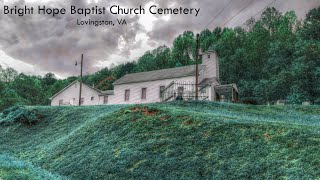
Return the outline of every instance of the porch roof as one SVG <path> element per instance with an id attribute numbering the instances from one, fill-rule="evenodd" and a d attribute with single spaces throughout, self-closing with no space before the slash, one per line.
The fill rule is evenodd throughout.
<path id="1" fill-rule="evenodd" d="M 214 87 L 216 92 L 217 93 L 221 95 L 232 93 L 232 89 L 234 89 L 238 94 L 239 92 L 236 84 L 227 84 L 225 85 L 218 85 Z"/>

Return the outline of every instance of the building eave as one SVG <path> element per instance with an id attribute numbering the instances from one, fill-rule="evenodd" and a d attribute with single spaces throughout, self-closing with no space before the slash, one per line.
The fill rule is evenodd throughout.
<path id="1" fill-rule="evenodd" d="M 178 78 L 186 77 L 195 76 L 194 74 L 190 74 L 188 75 L 180 76 L 168 78 L 162 78 L 151 80 L 146 80 L 133 82 L 125 83 L 116 83 L 116 82 L 112 84 L 115 85 L 119 85 L 128 84 L 132 84 L 146 82 L 156 81 L 160 80 L 164 80 Z M 121 79 L 120 77 L 119 81 Z"/>
<path id="2" fill-rule="evenodd" d="M 76 80 L 74 81 L 64 88 L 50 98 L 49 99 L 51 100 L 55 97 L 60 94 L 71 86 L 74 85 L 74 84 L 79 82 L 80 84 L 80 82 Z M 101 91 L 85 84 L 83 82 L 82 85 L 83 85 L 98 93 L 100 96 L 101 92 Z"/>
<path id="3" fill-rule="evenodd" d="M 160 71 L 169 70 L 173 70 L 177 68 L 167 68 L 169 69 L 164 69 L 152 71 L 143 72 L 137 73 L 127 74 L 116 81 L 112 84 L 114 85 L 131 84 L 144 82 L 148 82 L 160 80 L 172 79 L 184 77 L 195 76 L 195 72 L 186 73 L 179 75 L 168 77 L 163 77 L 148 79 L 138 80 L 134 81 L 134 80 L 128 82 L 122 82 L 124 78 L 125 79 L 129 77 L 127 76 L 130 76 L 142 73 L 150 73 Z M 205 66 L 205 65 L 200 64 L 199 71 L 200 72 Z M 196 66 L 194 65 L 188 65 L 190 66 L 186 66 L 178 67 L 179 68 L 184 68 L 192 66 Z"/>
<path id="4" fill-rule="evenodd" d="M 58 95 L 68 88 L 79 81 L 76 80 L 74 81 L 61 90 L 57 93 L 53 95 L 53 96 L 49 98 L 51 100 Z"/>
<path id="5" fill-rule="evenodd" d="M 233 83 L 234 84 L 228 84 L 220 85 L 216 85 L 215 88 L 222 88 L 227 87 L 231 87 L 237 91 L 239 94 L 239 91 L 237 85 Z"/>

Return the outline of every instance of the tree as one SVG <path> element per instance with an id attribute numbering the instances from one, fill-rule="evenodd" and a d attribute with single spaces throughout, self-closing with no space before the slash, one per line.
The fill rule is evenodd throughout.
<path id="1" fill-rule="evenodd" d="M 130 73 L 136 72 L 135 70 L 139 69 L 135 66 L 137 66 L 135 62 L 127 62 L 127 63 L 119 65 L 112 69 L 111 75 L 117 79 L 118 79 L 124 76 L 125 74 Z"/>
<path id="2" fill-rule="evenodd" d="M 108 76 L 108 77 L 99 82 L 97 86 L 100 90 L 112 90 L 112 86 L 113 88 L 112 84 L 115 80 L 116 79 L 112 76 Z"/>
<path id="3" fill-rule="evenodd" d="M 280 21 L 281 17 L 281 14 L 276 8 L 272 7 L 268 7 L 262 14 L 260 22 L 263 27 L 271 34 L 269 35 L 273 35 L 276 31 L 279 26 Z"/>
<path id="4" fill-rule="evenodd" d="M 1 98 L 1 94 L 5 88 L 5 84 L 4 83 L 0 81 L 0 96 Z"/>
<path id="5" fill-rule="evenodd" d="M 158 69 L 156 59 L 155 61 L 155 56 L 151 53 L 153 52 L 147 51 L 143 56 L 138 59 L 137 65 L 136 67 L 136 71 L 143 72 L 147 71 L 156 70 Z"/>
<path id="6" fill-rule="evenodd" d="M 203 52 L 206 52 L 215 41 L 216 40 L 214 35 L 207 29 L 203 31 L 200 34 L 200 46 Z"/>
<path id="7" fill-rule="evenodd" d="M 11 89 L 12 89 L 24 99 L 27 99 L 30 103 L 30 105 L 38 105 L 45 104 L 47 101 L 45 96 L 45 92 L 43 88 L 43 85 L 41 81 L 41 77 L 32 76 L 28 76 L 23 74 L 20 74 L 14 81 L 10 83 L 8 87 Z"/>
<path id="8" fill-rule="evenodd" d="M 48 73 L 43 77 L 43 81 L 46 86 L 50 86 L 54 84 L 57 80 L 55 76 L 56 75 L 52 73 Z"/>
<path id="9" fill-rule="evenodd" d="M 27 99 L 22 98 L 15 90 L 8 88 L 6 88 L 2 90 L 0 94 L 0 111 L 4 110 L 5 109 L 11 107 L 9 106 L 20 105 L 26 105 L 30 104 Z"/>
<path id="10" fill-rule="evenodd" d="M 5 69 L 0 68 L 0 81 L 5 82 L 10 82 L 14 81 L 17 76 L 18 76 L 18 72 L 12 68 L 9 67 Z"/>
<path id="11" fill-rule="evenodd" d="M 311 10 L 309 12 L 306 16 L 306 18 L 303 25 L 302 35 L 304 39 L 311 40 L 320 40 L 320 5 L 319 7 Z"/>
<path id="12" fill-rule="evenodd" d="M 161 46 L 160 46 L 152 51 L 152 53 L 154 56 L 154 58 L 156 65 L 155 69 L 161 69 L 170 68 L 170 58 L 171 52 L 170 48 L 169 48 L 165 45 Z"/>
<path id="13" fill-rule="evenodd" d="M 187 31 L 180 35 L 175 39 L 173 43 L 172 54 L 171 60 L 172 60 L 171 64 L 175 64 L 178 62 L 185 66 L 185 65 L 189 65 L 194 64 L 195 60 L 196 45 L 195 44 L 195 37 L 192 31 Z"/>

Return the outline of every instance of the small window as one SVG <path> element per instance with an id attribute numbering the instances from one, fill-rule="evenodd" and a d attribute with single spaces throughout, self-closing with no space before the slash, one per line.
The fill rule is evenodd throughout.
<path id="1" fill-rule="evenodd" d="M 91 101 L 95 100 L 94 99 L 94 97 L 91 97 Z"/>
<path id="2" fill-rule="evenodd" d="M 159 97 L 162 98 L 162 91 L 164 91 L 165 87 L 166 86 L 160 86 L 159 93 Z"/>
<path id="3" fill-rule="evenodd" d="M 104 104 L 108 104 L 108 96 L 104 96 Z"/>
<path id="4" fill-rule="evenodd" d="M 81 102 L 80 100 L 81 105 L 84 104 L 84 98 L 81 98 Z"/>
<path id="5" fill-rule="evenodd" d="M 146 98 L 147 88 L 142 88 L 141 94 L 141 98 L 142 100 L 146 100 Z"/>
<path id="6" fill-rule="evenodd" d="M 210 59 L 210 54 L 208 54 L 208 59 Z"/>
<path id="7" fill-rule="evenodd" d="M 130 90 L 125 90 L 125 101 L 129 101 L 130 97 Z"/>
<path id="8" fill-rule="evenodd" d="M 63 100 L 59 100 L 59 106 L 63 105 Z"/>
<path id="9" fill-rule="evenodd" d="M 74 87 L 77 88 L 77 82 Z"/>

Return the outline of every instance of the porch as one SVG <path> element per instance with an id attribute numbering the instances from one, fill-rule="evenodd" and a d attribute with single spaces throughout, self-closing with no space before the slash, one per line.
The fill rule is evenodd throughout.
<path id="1" fill-rule="evenodd" d="M 212 88 L 212 86 L 213 85 L 209 84 L 202 83 L 198 85 L 198 100 L 218 101 L 221 102 L 238 102 L 239 98 L 239 92 L 236 85 L 234 84 L 221 85 L 217 85 Z M 160 95 L 161 102 L 165 102 L 177 100 L 181 100 L 185 101 L 192 100 L 196 100 L 196 84 L 192 82 L 176 81 L 172 81 L 170 84 L 163 88 L 160 92 L 161 96 Z"/>
<path id="2" fill-rule="evenodd" d="M 172 82 L 161 90 L 161 102 L 165 102 L 177 100 L 185 100 L 183 101 L 192 100 L 196 100 L 196 84 L 192 82 L 176 81 L 172 81 Z M 202 84 L 198 86 L 198 100 L 210 100 L 210 89 L 211 85 L 207 84 Z"/>

